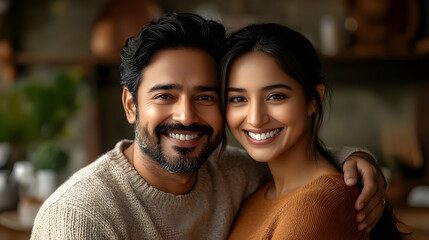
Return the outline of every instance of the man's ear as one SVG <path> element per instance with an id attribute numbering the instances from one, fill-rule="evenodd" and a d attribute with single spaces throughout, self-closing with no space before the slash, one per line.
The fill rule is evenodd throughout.
<path id="1" fill-rule="evenodd" d="M 130 124 L 134 124 L 136 120 L 136 106 L 132 95 L 127 88 L 124 87 L 123 89 L 122 96 L 122 101 L 124 109 L 127 119 Z"/>
<path id="2" fill-rule="evenodd" d="M 314 113 L 316 113 L 318 112 L 318 108 L 317 101 L 314 99 L 312 99 L 310 104 L 308 108 L 308 116 L 310 116 Z M 316 90 L 318 93 L 320 99 L 323 103 L 323 99 L 325 91 L 325 85 L 321 83 L 316 86 Z"/>

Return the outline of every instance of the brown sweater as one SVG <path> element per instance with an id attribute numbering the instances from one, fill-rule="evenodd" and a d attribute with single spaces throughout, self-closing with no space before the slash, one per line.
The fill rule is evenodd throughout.
<path id="1" fill-rule="evenodd" d="M 325 175 L 318 177 L 299 189 L 284 195 L 274 200 L 266 200 L 265 195 L 268 188 L 271 183 L 266 184 L 246 201 L 238 216 L 231 232 L 230 239 L 288 239 L 301 240 L 316 239 L 321 240 L 325 239 L 329 240 L 344 239 L 351 240 L 356 239 L 369 239 L 368 233 L 357 231 L 356 213 L 354 207 L 355 200 L 359 194 L 359 189 L 356 187 L 347 187 L 343 180 L 343 175 L 339 173 Z"/>

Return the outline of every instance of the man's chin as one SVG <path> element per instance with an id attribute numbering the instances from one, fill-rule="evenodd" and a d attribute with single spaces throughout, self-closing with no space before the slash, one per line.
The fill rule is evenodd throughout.
<path id="1" fill-rule="evenodd" d="M 207 160 L 205 159 L 197 158 L 181 157 L 177 157 L 174 159 L 170 159 L 170 161 L 163 164 L 162 164 L 164 169 L 165 169 L 171 173 L 194 173 L 198 171 L 198 170 L 201 166 Z"/>
<path id="2" fill-rule="evenodd" d="M 180 157 L 189 157 L 193 158 L 194 157 L 198 157 L 198 154 L 194 152 L 196 152 L 196 148 L 194 147 L 181 147 L 173 146 L 174 152 Z M 195 156 L 192 156 L 193 155 Z"/>

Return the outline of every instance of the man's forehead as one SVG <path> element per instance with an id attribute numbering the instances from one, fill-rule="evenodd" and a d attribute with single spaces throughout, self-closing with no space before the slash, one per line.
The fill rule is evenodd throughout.
<path id="1" fill-rule="evenodd" d="M 213 58 L 207 53 L 201 50 L 192 48 L 182 48 L 178 49 L 167 49 L 158 51 L 153 57 L 147 66 L 142 71 L 142 85 L 144 85 L 144 92 L 152 92 L 162 90 L 189 91 L 195 92 L 208 91 L 214 91 L 218 92 L 219 86 L 216 64 Z"/>

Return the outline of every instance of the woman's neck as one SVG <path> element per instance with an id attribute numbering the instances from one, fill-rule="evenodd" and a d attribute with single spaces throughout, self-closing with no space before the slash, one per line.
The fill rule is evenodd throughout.
<path id="1" fill-rule="evenodd" d="M 266 195 L 267 199 L 275 199 L 285 194 L 293 191 L 305 185 L 317 177 L 325 174 L 337 172 L 335 168 L 314 149 L 309 154 L 308 148 L 300 147 L 302 148 L 293 148 L 286 152 L 281 156 L 268 162 L 269 167 L 275 183 L 269 187 Z"/>

